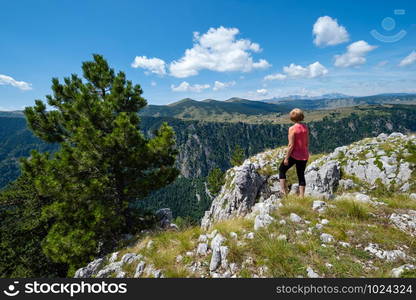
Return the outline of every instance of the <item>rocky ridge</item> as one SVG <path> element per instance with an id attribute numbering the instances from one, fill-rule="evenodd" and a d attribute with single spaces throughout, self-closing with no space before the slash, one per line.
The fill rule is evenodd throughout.
<path id="1" fill-rule="evenodd" d="M 75 273 L 75 277 L 81 278 L 90 277 L 213 277 L 312 277 L 385 276 L 389 277 L 416 276 L 416 248 L 413 242 L 416 232 L 416 185 L 415 180 L 416 152 L 416 137 L 393 133 L 388 136 L 384 134 L 336 149 L 332 153 L 318 157 L 308 165 L 306 172 L 307 185 L 306 190 L 308 197 L 301 200 L 294 195 L 283 199 L 279 190 L 277 168 L 284 154 L 283 148 L 266 151 L 248 159 L 241 165 L 227 171 L 224 185 L 201 221 L 201 226 L 174 232 L 174 226 L 165 222 L 168 231 L 141 235 L 134 246 L 95 260 Z M 292 184 L 290 194 L 296 194 L 297 184 Z M 393 196 L 387 192 L 383 195 L 386 190 L 395 192 Z"/>

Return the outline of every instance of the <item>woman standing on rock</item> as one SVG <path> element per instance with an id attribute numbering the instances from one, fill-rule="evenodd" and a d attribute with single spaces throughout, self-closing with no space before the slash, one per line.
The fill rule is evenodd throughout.
<path id="1" fill-rule="evenodd" d="M 299 183 L 299 196 L 303 198 L 306 184 L 304 173 L 309 155 L 308 147 L 309 145 L 309 132 L 308 128 L 305 124 L 301 123 L 304 119 L 304 114 L 301 109 L 295 108 L 289 114 L 291 121 L 295 123 L 294 125 L 289 128 L 288 135 L 288 146 L 285 158 L 280 165 L 279 170 L 280 190 L 285 195 L 287 194 L 286 173 L 293 165 L 296 165 L 297 176 Z"/>

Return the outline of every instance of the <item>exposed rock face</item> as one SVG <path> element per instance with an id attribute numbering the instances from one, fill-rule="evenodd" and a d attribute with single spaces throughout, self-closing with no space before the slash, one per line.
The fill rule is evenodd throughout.
<path id="1" fill-rule="evenodd" d="M 270 189 L 262 189 L 270 175 L 265 174 L 261 175 L 261 170 L 272 170 L 277 171 L 277 166 L 276 161 L 283 158 L 284 152 L 281 150 L 273 150 L 262 153 L 252 158 L 245 160 L 243 164 L 227 171 L 225 179 L 225 184 L 222 188 L 219 194 L 213 201 L 210 210 L 206 211 L 201 223 L 203 228 L 209 228 L 214 222 L 240 216 L 244 216 L 251 212 L 252 208 L 256 202 L 261 193 L 268 198 L 271 194 Z"/>
<path id="2" fill-rule="evenodd" d="M 77 278 L 89 278 L 96 275 L 100 268 L 104 263 L 104 259 L 102 258 L 98 258 L 87 265 L 86 267 L 78 269 L 76 272 L 74 277 Z"/>
<path id="3" fill-rule="evenodd" d="M 330 156 L 337 155 L 339 160 L 343 166 L 343 171 L 347 174 L 352 176 L 371 185 L 375 185 L 378 182 L 388 186 L 394 184 L 399 187 L 403 187 L 408 190 L 411 187 L 407 185 L 411 175 L 414 165 L 408 158 L 410 154 L 408 149 L 409 145 L 416 145 L 416 136 L 407 136 L 400 133 L 393 133 L 388 136 L 386 134 L 382 134 L 375 138 L 364 139 L 347 147 L 341 147 L 336 149 Z"/>

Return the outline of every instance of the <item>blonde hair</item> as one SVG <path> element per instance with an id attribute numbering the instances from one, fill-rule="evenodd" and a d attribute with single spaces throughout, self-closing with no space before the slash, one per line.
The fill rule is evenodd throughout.
<path id="1" fill-rule="evenodd" d="M 294 122 L 300 122 L 304 120 L 304 113 L 301 109 L 297 108 L 296 108 L 292 110 L 289 115 L 290 116 L 290 120 Z"/>

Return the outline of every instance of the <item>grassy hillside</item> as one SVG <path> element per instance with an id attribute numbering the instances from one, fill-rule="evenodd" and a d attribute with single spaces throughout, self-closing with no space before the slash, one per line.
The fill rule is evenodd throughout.
<path id="1" fill-rule="evenodd" d="M 168 105 L 149 105 L 140 112 L 139 114 L 143 116 L 162 117 L 172 117 L 191 120 L 224 121 L 233 120 L 241 116 L 274 115 L 287 112 L 291 106 L 289 105 L 276 105 L 258 101 L 253 101 L 241 99 L 233 99 L 229 101 L 220 101 L 208 99 L 203 101 L 196 101 L 188 98 Z M 242 120 L 245 118 L 239 118 Z"/>
<path id="2" fill-rule="evenodd" d="M 322 213 L 312 210 L 312 203 L 315 199 L 309 197 L 302 199 L 291 196 L 283 200 L 281 208 L 271 215 L 278 221 L 256 232 L 249 239 L 247 234 L 252 232 L 253 220 L 238 218 L 217 223 L 211 230 L 205 231 L 198 226 L 185 228 L 177 232 L 172 231 L 156 232 L 140 236 L 133 246 L 122 249 L 116 253 L 116 260 L 120 260 L 126 253 L 139 254 L 150 269 L 160 270 L 164 277 L 212 277 L 209 271 L 211 254 L 199 255 L 195 252 L 202 235 L 218 232 L 227 239 L 223 244 L 229 248 L 227 259 L 229 264 L 234 263 L 236 267 L 235 277 L 307 277 L 309 267 L 321 277 L 391 277 L 392 269 L 401 266 L 406 260 L 391 261 L 375 258 L 364 248 L 370 243 L 377 243 L 381 249 L 395 249 L 399 247 L 406 250 L 409 255 L 415 257 L 416 253 L 413 238 L 394 227 L 386 225 L 389 216 L 400 204 L 401 208 L 416 209 L 416 202 L 405 195 L 378 199 L 386 205 L 373 206 L 348 200 L 334 202 L 331 208 Z M 125 277 L 134 277 L 138 262 L 122 266 Z M 334 237 L 335 241 L 328 244 L 321 241 L 322 232 Z M 297 223 L 290 221 L 290 213 L 295 213 L 302 218 L 303 222 Z M 415 271 L 403 272 L 402 277 L 416 277 Z M 154 273 L 144 273 L 141 277 L 154 277 Z"/>

